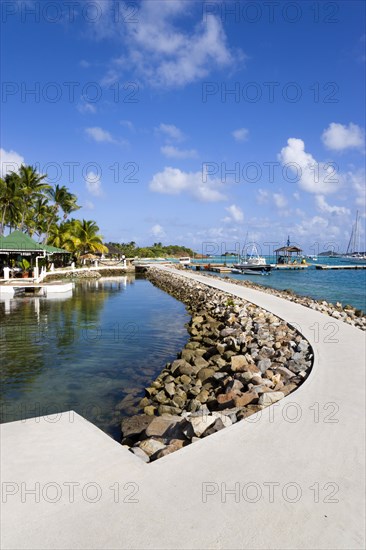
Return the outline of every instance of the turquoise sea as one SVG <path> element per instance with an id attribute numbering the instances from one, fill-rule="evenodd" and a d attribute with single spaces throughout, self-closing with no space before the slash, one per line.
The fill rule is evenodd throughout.
<path id="1" fill-rule="evenodd" d="M 272 270 L 269 276 L 230 274 L 221 274 L 221 278 L 227 276 L 237 279 L 246 279 L 255 283 L 281 290 L 290 289 L 299 294 L 334 303 L 338 301 L 344 305 L 349 304 L 366 312 L 366 269 L 350 270 L 318 270 L 314 267 L 319 264 L 330 265 L 352 265 L 352 261 L 347 261 L 334 257 L 319 257 L 317 261 L 308 260 L 310 266 L 303 270 L 290 270 L 286 271 Z M 225 263 L 229 266 L 237 262 L 237 258 L 228 258 L 216 256 L 199 262 L 205 264 Z M 275 257 L 266 257 L 267 263 L 275 263 Z"/>

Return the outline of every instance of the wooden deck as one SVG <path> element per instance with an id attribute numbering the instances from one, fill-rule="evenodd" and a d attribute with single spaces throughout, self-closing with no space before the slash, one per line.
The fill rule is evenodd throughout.
<path id="1" fill-rule="evenodd" d="M 271 264 L 271 268 L 277 270 L 301 270 L 305 269 L 309 267 L 309 264 Z"/>

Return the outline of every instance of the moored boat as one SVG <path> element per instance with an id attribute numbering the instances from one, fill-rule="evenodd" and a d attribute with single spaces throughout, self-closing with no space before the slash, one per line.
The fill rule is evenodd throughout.
<path id="1" fill-rule="evenodd" d="M 259 256 L 257 249 L 255 245 L 253 245 L 251 253 L 252 254 L 240 259 L 241 261 L 233 266 L 236 269 L 240 270 L 241 272 L 245 271 L 249 271 L 268 272 L 271 270 L 271 265 L 267 264 L 266 260 L 263 256 Z"/>

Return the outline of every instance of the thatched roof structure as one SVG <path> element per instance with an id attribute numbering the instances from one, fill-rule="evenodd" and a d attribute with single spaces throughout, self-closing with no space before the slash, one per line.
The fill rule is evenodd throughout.
<path id="1" fill-rule="evenodd" d="M 295 246 L 285 246 L 275 250 L 276 253 L 282 252 L 283 253 L 301 253 L 302 251 L 303 250 Z"/>

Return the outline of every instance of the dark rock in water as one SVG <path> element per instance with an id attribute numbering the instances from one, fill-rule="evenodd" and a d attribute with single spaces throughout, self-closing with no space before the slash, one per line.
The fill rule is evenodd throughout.
<path id="1" fill-rule="evenodd" d="M 159 403 L 162 404 L 166 404 L 169 402 L 169 398 L 168 398 L 163 390 L 162 390 L 155 396 L 155 400 Z"/>
<path id="2" fill-rule="evenodd" d="M 129 437 L 135 437 L 139 435 L 148 427 L 152 420 L 152 417 L 144 414 L 145 415 L 138 415 L 127 418 L 122 419 L 121 426 L 122 435 L 124 438 Z"/>
<path id="3" fill-rule="evenodd" d="M 154 416 L 155 415 L 156 407 L 152 406 L 153 405 L 149 405 L 144 407 L 144 411 L 145 415 L 152 416 Z"/>
<path id="4" fill-rule="evenodd" d="M 182 410 L 181 408 L 167 405 L 159 405 L 158 410 L 158 414 L 161 415 L 167 414 L 172 415 L 179 414 L 183 411 Z"/>
<path id="5" fill-rule="evenodd" d="M 145 407 L 150 405 L 151 403 L 150 399 L 146 397 L 142 398 L 144 399 L 141 399 L 139 404 L 142 409 Z"/>

